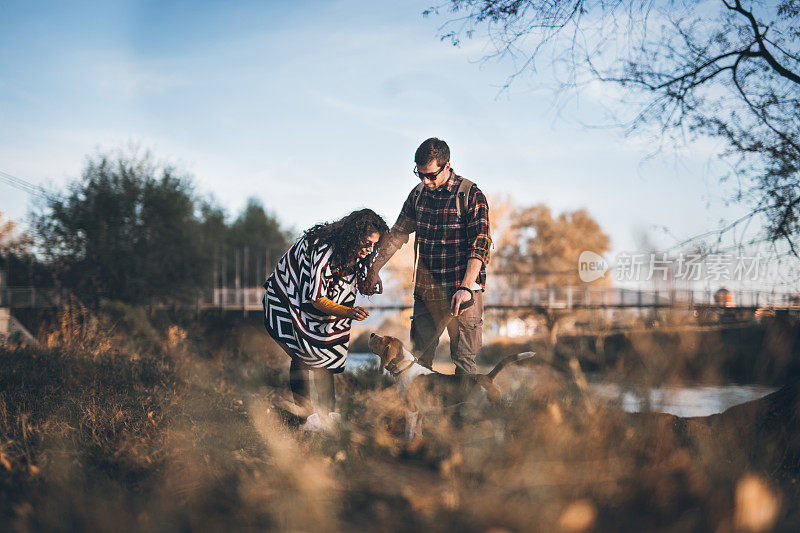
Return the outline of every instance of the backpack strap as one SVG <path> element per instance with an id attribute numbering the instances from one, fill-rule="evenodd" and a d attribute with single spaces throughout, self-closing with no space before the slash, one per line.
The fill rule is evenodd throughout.
<path id="1" fill-rule="evenodd" d="M 457 193 L 457 204 L 456 204 L 459 220 L 461 220 L 461 213 L 467 211 L 468 207 L 468 201 L 469 193 L 474 183 L 466 178 L 462 178 L 462 182 L 459 186 Z M 494 244 L 490 234 L 489 236 L 489 244 L 490 248 L 494 248 Z M 486 263 L 488 265 L 488 255 Z"/>
<path id="2" fill-rule="evenodd" d="M 458 219 L 460 219 L 463 211 L 464 213 L 467 209 L 469 192 L 474 184 L 473 182 L 463 177 L 457 191 L 457 202 L 456 206 Z M 416 214 L 419 201 L 424 185 L 421 181 L 413 190 L 413 195 L 412 202 L 415 214 Z"/>
<path id="3" fill-rule="evenodd" d="M 456 205 L 458 218 L 461 219 L 462 212 L 466 212 L 468 200 L 469 192 L 474 184 L 473 182 L 463 177 L 457 192 L 457 203 Z"/>
<path id="4" fill-rule="evenodd" d="M 412 275 L 412 285 L 415 285 L 416 281 L 416 276 L 418 253 L 419 240 L 418 235 L 418 231 L 415 231 L 414 240 L 414 259 Z M 412 191 L 413 196 L 412 201 L 414 212 L 416 217 L 419 200 L 424 186 L 424 182 L 420 182 Z"/>
<path id="5" fill-rule="evenodd" d="M 413 196 L 412 203 L 415 215 L 416 216 L 419 200 L 425 183 L 421 182 L 416 185 L 412 192 Z"/>

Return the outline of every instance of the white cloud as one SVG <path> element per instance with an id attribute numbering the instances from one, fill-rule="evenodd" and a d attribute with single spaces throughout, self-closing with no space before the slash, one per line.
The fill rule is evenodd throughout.
<path id="1" fill-rule="evenodd" d="M 116 57 L 103 56 L 86 57 L 82 62 L 85 66 L 81 74 L 92 88 L 101 93 L 112 95 L 126 99 L 136 99 L 144 96 L 157 95 L 187 84 L 188 80 L 183 75 L 160 62 L 137 61 Z"/>

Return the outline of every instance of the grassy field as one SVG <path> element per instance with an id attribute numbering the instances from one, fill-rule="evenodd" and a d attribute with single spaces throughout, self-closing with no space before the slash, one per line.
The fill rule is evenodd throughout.
<path id="1" fill-rule="evenodd" d="M 171 531 L 175 530 L 400 531 L 675 531 L 796 530 L 800 525 L 798 475 L 798 402 L 793 388 L 766 410 L 742 410 L 733 427 L 730 418 L 687 420 L 652 413 L 632 415 L 587 396 L 579 368 L 570 374 L 542 366 L 495 405 L 480 397 L 454 407 L 442 406 L 435 397 L 425 399 L 422 436 L 412 440 L 405 438 L 404 409 L 395 389 L 372 369 L 336 378 L 342 422 L 330 434 L 305 434 L 297 429 L 297 420 L 275 408 L 271 399 L 285 387 L 287 362 L 258 328 L 234 323 L 184 329 L 177 326 L 152 327 L 137 311 L 110 308 L 100 317 L 77 306 L 63 315 L 39 348 L 0 349 L 0 519 L 3 529 L 21 531 L 56 530 Z"/>

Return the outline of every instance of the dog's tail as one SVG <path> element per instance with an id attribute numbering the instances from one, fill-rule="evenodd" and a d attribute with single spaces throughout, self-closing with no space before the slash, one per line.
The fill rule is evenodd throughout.
<path id="1" fill-rule="evenodd" d="M 523 353 L 511 355 L 504 358 L 499 362 L 496 365 L 486 376 L 489 380 L 493 380 L 507 365 L 529 359 L 535 357 L 535 352 L 523 352 Z"/>

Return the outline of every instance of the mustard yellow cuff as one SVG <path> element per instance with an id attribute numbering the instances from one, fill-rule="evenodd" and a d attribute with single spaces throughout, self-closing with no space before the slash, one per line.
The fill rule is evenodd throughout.
<path id="1" fill-rule="evenodd" d="M 326 297 L 322 297 L 310 303 L 318 310 L 329 315 L 342 318 L 346 318 L 349 307 L 336 303 Z"/>

